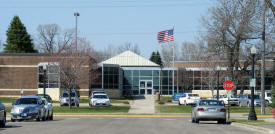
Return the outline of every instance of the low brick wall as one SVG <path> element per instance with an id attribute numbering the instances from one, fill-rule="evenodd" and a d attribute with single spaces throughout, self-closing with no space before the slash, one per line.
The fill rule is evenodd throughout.
<path id="1" fill-rule="evenodd" d="M 200 94 L 198 95 L 203 98 L 208 98 L 212 97 L 212 91 L 210 90 L 192 90 L 192 93 Z M 221 95 L 225 95 L 226 94 L 226 90 L 219 90 L 219 94 Z M 244 94 L 250 94 L 250 90 L 244 90 Z M 215 90 L 214 89 L 213 94 L 216 95 L 217 91 Z M 241 91 L 236 92 L 239 94 L 240 92 Z"/>
<path id="2" fill-rule="evenodd" d="M 109 98 L 116 99 L 122 98 L 122 90 L 116 89 L 106 89 L 103 91 L 105 91 Z"/>

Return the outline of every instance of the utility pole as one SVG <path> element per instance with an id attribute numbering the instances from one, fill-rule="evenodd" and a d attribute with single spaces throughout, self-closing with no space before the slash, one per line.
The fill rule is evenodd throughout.
<path id="1" fill-rule="evenodd" d="M 265 114 L 265 18 L 266 20 L 265 16 L 266 8 L 265 0 L 263 0 L 263 6 L 262 21 L 262 25 L 263 29 L 262 34 L 262 39 L 261 54 L 261 114 Z"/>

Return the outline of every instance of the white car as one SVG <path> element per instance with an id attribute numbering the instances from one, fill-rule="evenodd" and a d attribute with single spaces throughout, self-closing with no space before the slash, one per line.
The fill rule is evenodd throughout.
<path id="1" fill-rule="evenodd" d="M 44 102 L 44 106 L 46 113 L 46 119 L 53 120 L 53 108 L 52 104 L 47 101 L 47 99 L 43 98 L 42 97 L 43 104 Z"/>
<path id="2" fill-rule="evenodd" d="M 233 95 L 229 96 L 229 102 L 228 104 L 228 99 L 227 95 L 219 95 L 219 99 L 221 102 L 222 100 L 224 104 L 227 105 L 229 104 L 232 105 L 238 106 L 239 104 L 239 99 L 235 97 L 231 96 Z M 214 95 L 212 99 L 218 99 L 216 97 L 218 96 Z"/>
<path id="3" fill-rule="evenodd" d="M 184 104 L 185 105 L 192 104 L 196 104 L 200 99 L 200 98 L 198 94 L 186 93 L 184 95 L 179 98 L 179 100 L 178 104 L 180 105 Z"/>
<path id="4" fill-rule="evenodd" d="M 90 102 L 89 105 L 92 106 L 109 106 L 110 105 L 110 101 L 108 96 L 106 95 L 108 94 L 95 94 L 90 98 Z"/>

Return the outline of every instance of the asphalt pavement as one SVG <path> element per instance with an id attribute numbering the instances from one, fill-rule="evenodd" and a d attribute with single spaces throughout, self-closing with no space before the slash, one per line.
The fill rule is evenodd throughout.
<path id="1" fill-rule="evenodd" d="M 215 122 L 202 122 L 199 124 L 195 124 L 190 122 L 190 118 L 143 118 L 121 117 L 55 117 L 53 121 L 44 121 L 38 122 L 34 121 L 12 122 L 8 122 L 6 128 L 0 128 L 0 133 L 3 134 L 58 134 L 109 134 L 166 134 L 222 134 L 242 134 L 246 133 L 253 134 L 258 134 L 261 132 L 248 128 L 243 128 L 228 124 L 218 124 Z"/>

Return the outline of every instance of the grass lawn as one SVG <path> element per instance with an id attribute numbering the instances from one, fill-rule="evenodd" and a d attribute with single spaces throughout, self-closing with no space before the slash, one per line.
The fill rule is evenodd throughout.
<path id="1" fill-rule="evenodd" d="M 250 107 L 243 107 L 235 106 L 231 106 L 230 108 L 230 112 L 233 113 L 249 113 L 250 109 Z M 267 107 L 265 108 L 266 114 L 272 114 L 272 111 L 271 113 L 272 108 L 271 107 Z M 258 114 L 262 113 L 261 112 L 261 107 L 255 107 L 255 112 Z"/>
<path id="2" fill-rule="evenodd" d="M 72 107 L 70 110 L 68 106 L 66 107 L 54 107 L 54 113 L 128 113 L 128 112 L 130 108 L 130 106 L 117 106 L 101 107 L 81 107 L 75 108 L 77 107 Z M 10 112 L 11 111 L 11 107 L 5 107 L 7 108 L 7 112 Z"/>
<path id="3" fill-rule="evenodd" d="M 158 113 L 191 113 L 192 109 L 192 106 L 157 106 L 155 107 L 157 112 Z"/>
<path id="4" fill-rule="evenodd" d="M 10 98 L 0 97 L 0 102 L 3 103 L 14 103 L 15 102 L 17 98 Z"/>
<path id="5" fill-rule="evenodd" d="M 156 106 L 156 108 L 157 112 L 162 113 L 191 113 L 192 109 L 193 109 L 192 106 L 168 106 L 165 105 L 161 106 Z M 250 108 L 248 107 L 231 106 L 230 109 L 230 113 L 249 113 Z M 273 108 L 269 107 L 266 107 L 266 114 L 272 114 L 271 109 Z M 261 108 L 259 107 L 255 107 L 255 110 L 257 114 L 260 114 L 261 112 Z"/>
<path id="6" fill-rule="evenodd" d="M 229 121 L 234 122 L 250 125 L 256 125 L 254 126 L 266 125 L 274 125 L 275 123 L 275 122 L 267 122 L 263 120 L 249 121 L 251 120 L 241 119 L 232 119 Z"/>
<path id="7" fill-rule="evenodd" d="M 172 96 L 160 96 L 160 101 L 161 101 L 165 103 L 172 103 Z M 156 103 L 159 103 L 159 101 L 156 101 Z"/>

